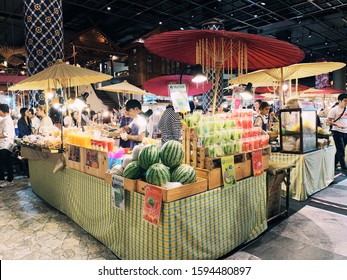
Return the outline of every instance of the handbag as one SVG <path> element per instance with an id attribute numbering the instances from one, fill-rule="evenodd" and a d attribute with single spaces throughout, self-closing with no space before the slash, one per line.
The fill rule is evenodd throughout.
<path id="1" fill-rule="evenodd" d="M 333 122 L 335 122 L 339 120 L 344 114 L 345 110 L 346 112 L 346 107 L 344 107 L 344 109 L 341 114 L 337 119 L 333 120 Z M 329 131 L 333 131 L 332 130 L 333 125 L 330 125 L 329 127 Z"/>

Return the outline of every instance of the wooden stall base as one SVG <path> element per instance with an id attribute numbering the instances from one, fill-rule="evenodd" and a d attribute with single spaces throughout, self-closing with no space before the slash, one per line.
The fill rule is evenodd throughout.
<path id="1" fill-rule="evenodd" d="M 211 170 L 200 168 L 196 168 L 197 176 L 203 178 L 207 179 L 208 186 L 208 190 L 220 187 L 223 185 L 222 171 L 221 167 L 217 167 Z M 252 165 L 250 159 L 240 157 L 236 157 L 235 162 L 235 172 L 236 180 L 241 180 L 248 177 L 252 176 Z M 269 155 L 263 155 L 263 171 L 269 168 Z"/>
<path id="2" fill-rule="evenodd" d="M 183 186 L 168 189 L 160 187 L 163 191 L 163 201 L 166 202 L 170 202 L 174 201 L 194 195 L 199 193 L 207 191 L 207 181 L 206 179 L 197 177 L 197 178 L 196 182 L 190 184 L 182 185 Z M 145 189 L 148 184 L 147 182 L 138 179 L 137 184 L 137 192 L 144 194 L 145 193 Z"/>
<path id="3" fill-rule="evenodd" d="M 135 192 L 137 187 L 137 181 L 139 180 L 134 180 L 126 178 L 124 178 L 124 189 Z M 112 174 L 110 172 L 106 172 L 105 175 L 105 182 L 110 185 L 112 184 Z"/>

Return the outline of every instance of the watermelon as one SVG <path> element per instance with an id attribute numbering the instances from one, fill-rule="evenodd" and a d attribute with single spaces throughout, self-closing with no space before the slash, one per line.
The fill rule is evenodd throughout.
<path id="1" fill-rule="evenodd" d="M 141 167 L 140 166 L 138 161 L 132 161 L 125 167 L 123 171 L 123 175 L 125 178 L 134 179 L 139 179 L 141 176 L 143 171 Z"/>
<path id="2" fill-rule="evenodd" d="M 147 171 L 146 176 L 146 181 L 151 184 L 159 186 L 164 186 L 169 180 L 170 182 L 170 172 L 168 167 L 160 163 L 156 163 L 156 164 L 151 165 Z"/>
<path id="3" fill-rule="evenodd" d="M 196 181 L 196 170 L 191 166 L 187 164 L 182 164 L 172 170 L 171 175 L 171 182 L 179 182 L 183 184 L 187 184 L 192 183 Z"/>
<path id="4" fill-rule="evenodd" d="M 122 158 L 122 167 L 125 168 L 129 163 L 133 161 L 133 159 L 131 155 L 124 155 Z"/>
<path id="5" fill-rule="evenodd" d="M 138 160 L 139 153 L 140 153 L 144 146 L 143 144 L 138 144 L 140 145 L 136 145 L 133 149 L 132 152 L 132 156 L 133 160 Z"/>
<path id="6" fill-rule="evenodd" d="M 143 148 L 140 152 L 138 158 L 139 163 L 142 168 L 146 170 L 152 165 L 156 163 L 159 163 L 160 157 L 160 149 L 155 145 L 144 146 Z"/>
<path id="7" fill-rule="evenodd" d="M 123 167 L 120 165 L 114 165 L 110 171 L 111 174 L 120 175 L 118 176 L 123 176 Z"/>
<path id="8" fill-rule="evenodd" d="M 181 164 L 184 157 L 184 152 L 183 145 L 179 142 L 174 140 L 170 140 L 164 144 L 161 149 L 160 158 L 161 156 L 161 162 L 165 165 L 171 168 L 173 168 Z"/>

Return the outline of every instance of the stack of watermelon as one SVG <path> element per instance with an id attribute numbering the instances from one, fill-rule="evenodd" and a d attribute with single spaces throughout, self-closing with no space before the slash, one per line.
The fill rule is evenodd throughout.
<path id="1" fill-rule="evenodd" d="M 140 179 L 145 173 L 146 182 L 154 185 L 163 186 L 168 182 L 179 182 L 183 184 L 188 184 L 196 181 L 196 172 L 194 168 L 187 164 L 182 164 L 184 153 L 183 145 L 177 141 L 171 140 L 162 145 L 161 151 L 156 145 L 142 146 L 133 151 L 133 160 L 124 167 L 123 175 L 127 178 L 134 179 Z"/>

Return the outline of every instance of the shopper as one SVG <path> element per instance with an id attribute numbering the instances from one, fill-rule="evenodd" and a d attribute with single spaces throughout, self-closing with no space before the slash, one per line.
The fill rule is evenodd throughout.
<path id="1" fill-rule="evenodd" d="M 255 118 L 260 114 L 260 110 L 259 109 L 260 105 L 262 102 L 262 100 L 258 99 L 254 101 L 253 108 L 253 118 L 255 122 Z"/>
<path id="2" fill-rule="evenodd" d="M 46 130 L 53 129 L 54 127 L 52 120 L 47 114 L 47 110 L 45 105 L 39 105 L 37 109 L 37 113 L 41 119 L 40 122 L 40 124 L 38 128 L 38 133 L 42 133 Z"/>
<path id="3" fill-rule="evenodd" d="M 180 114 L 175 112 L 173 107 L 171 104 L 166 107 L 166 109 L 163 113 L 160 120 L 159 119 L 158 128 L 160 129 L 162 137 L 162 144 L 166 143 L 167 141 L 172 140 L 180 141 L 181 137 L 182 125 L 181 120 L 179 115 Z"/>
<path id="4" fill-rule="evenodd" d="M 267 102 L 261 102 L 259 108 L 259 114 L 255 117 L 254 122 L 254 126 L 257 127 L 261 127 L 263 131 L 267 132 L 269 129 L 271 122 L 272 124 L 274 112 L 273 114 L 273 111 L 267 119 L 267 117 L 269 114 L 271 107 L 271 105 Z"/>
<path id="5" fill-rule="evenodd" d="M 36 115 L 34 112 L 34 111 L 31 107 L 29 110 L 30 114 L 29 116 L 31 124 L 32 129 L 32 133 L 35 134 L 38 130 L 38 128 L 40 124 L 40 120 Z"/>
<path id="6" fill-rule="evenodd" d="M 120 128 L 122 128 L 129 125 L 132 121 L 133 119 L 129 117 L 129 114 L 124 107 L 123 109 L 122 107 L 121 112 L 122 114 L 120 118 Z M 120 137 L 120 141 L 119 146 L 125 148 L 129 148 L 130 146 L 130 141 L 126 141 L 121 138 Z"/>
<path id="7" fill-rule="evenodd" d="M 17 123 L 18 129 L 18 138 L 23 138 L 23 136 L 24 136 L 32 134 L 32 130 L 30 118 L 30 112 L 28 108 L 23 107 L 23 108 L 20 109 L 20 114 L 21 116 Z"/>
<path id="8" fill-rule="evenodd" d="M 88 115 L 89 115 L 88 111 L 87 110 L 83 110 L 81 114 L 81 127 L 84 128 L 84 126 L 90 125 L 90 120 Z"/>
<path id="9" fill-rule="evenodd" d="M 64 127 L 79 127 L 79 116 L 78 111 L 74 111 L 70 113 L 70 117 L 69 115 L 65 116 L 64 121 L 63 119 Z"/>
<path id="10" fill-rule="evenodd" d="M 13 180 L 14 179 L 11 158 L 12 151 L 14 146 L 15 130 L 13 121 L 9 113 L 9 106 L 6 104 L 0 104 L 0 118 L 1 116 L 0 125 L 0 186 L 1 188 L 13 186 L 14 185 Z M 7 180 L 5 180 L 5 170 L 7 174 Z"/>
<path id="11" fill-rule="evenodd" d="M 327 120 L 327 124 L 332 126 L 331 130 L 333 134 L 333 138 L 335 143 L 336 148 L 335 161 L 335 171 L 337 168 L 338 163 L 340 163 L 341 169 L 345 174 L 347 170 L 345 158 L 345 148 L 347 144 L 347 113 L 346 109 L 347 103 L 347 93 L 343 93 L 338 96 L 338 105 L 334 107 L 329 111 Z"/>

